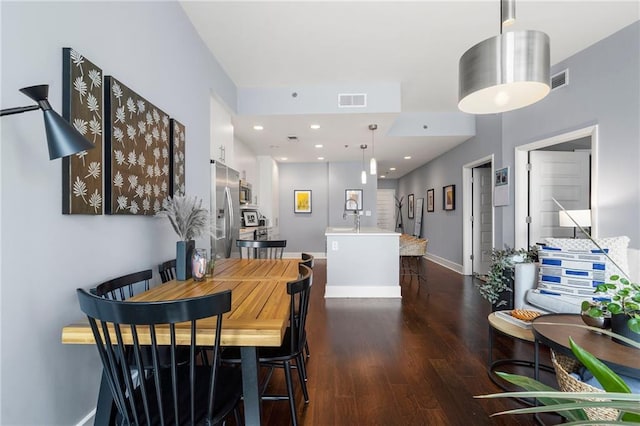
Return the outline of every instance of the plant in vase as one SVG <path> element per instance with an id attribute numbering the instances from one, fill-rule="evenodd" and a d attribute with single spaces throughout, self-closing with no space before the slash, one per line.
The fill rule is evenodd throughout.
<path id="1" fill-rule="evenodd" d="M 176 243 L 176 278 L 179 280 L 185 280 L 191 278 L 192 272 L 190 264 L 195 244 L 194 239 L 199 237 L 209 232 L 210 228 L 210 218 L 208 210 L 202 207 L 202 200 L 195 196 L 180 195 L 176 195 L 172 197 L 168 197 L 163 201 L 162 210 L 156 214 L 160 217 L 167 217 L 172 227 L 181 240 Z"/>
<path id="2" fill-rule="evenodd" d="M 514 271 L 515 264 L 520 263 L 528 263 L 537 261 L 537 251 L 535 247 L 528 249 L 516 249 L 505 246 L 505 249 L 499 249 L 493 248 L 491 254 L 491 265 L 485 281 L 480 281 L 476 285 L 482 297 L 489 301 L 495 309 L 499 308 L 506 309 L 513 309 L 512 302 Z"/>

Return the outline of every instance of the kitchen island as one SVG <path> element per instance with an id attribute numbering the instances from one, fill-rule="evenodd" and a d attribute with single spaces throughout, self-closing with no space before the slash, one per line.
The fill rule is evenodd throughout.
<path id="1" fill-rule="evenodd" d="M 389 231 L 378 228 L 362 228 L 356 232 L 354 228 L 336 227 L 328 227 L 325 233 L 327 244 L 327 280 L 325 292 L 325 298 L 401 298 L 401 292 L 399 281 L 399 233 Z"/>

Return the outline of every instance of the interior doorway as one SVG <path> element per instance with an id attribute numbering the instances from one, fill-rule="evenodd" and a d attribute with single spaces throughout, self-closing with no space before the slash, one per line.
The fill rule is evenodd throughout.
<path id="1" fill-rule="evenodd" d="M 477 274 L 482 275 L 487 273 L 490 262 L 490 254 L 495 242 L 493 195 L 494 185 L 492 177 L 494 173 L 494 156 L 490 155 L 464 165 L 462 170 L 463 176 L 463 201 L 463 275 Z"/>
<path id="2" fill-rule="evenodd" d="M 520 248 L 528 247 L 538 242 L 543 236 L 537 234 L 535 229 L 532 230 L 531 222 L 536 216 L 540 218 L 546 216 L 546 221 L 551 227 L 544 232 L 555 232 L 553 228 L 557 228 L 557 207 L 553 201 L 549 201 L 552 194 L 566 209 L 583 208 L 590 208 L 592 221 L 591 236 L 598 237 L 597 183 L 597 156 L 598 150 L 597 125 L 588 127 L 524 145 L 515 148 L 515 247 Z M 542 187 L 541 177 L 531 176 L 528 169 L 532 152 L 541 150 L 548 151 L 585 151 L 585 140 L 589 143 L 590 159 L 588 169 L 588 200 L 574 201 L 585 197 L 567 193 L 568 197 L 563 200 L 557 195 L 563 190 L 562 185 L 550 186 L 546 190 L 546 201 L 537 200 L 532 203 L 530 187 Z M 585 163 L 578 161 L 575 167 L 586 168 Z M 553 167 L 548 162 L 544 167 L 548 170 Z M 576 188 L 583 184 L 574 184 Z"/>
<path id="3" fill-rule="evenodd" d="M 395 231 L 395 215 L 394 217 L 395 209 L 395 189 L 377 189 L 377 196 L 376 204 L 377 214 L 377 227 L 383 229 L 391 231 Z"/>

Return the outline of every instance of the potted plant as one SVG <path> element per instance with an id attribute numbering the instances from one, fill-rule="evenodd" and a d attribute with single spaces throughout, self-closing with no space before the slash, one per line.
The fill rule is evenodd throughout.
<path id="1" fill-rule="evenodd" d="M 611 323 L 612 331 L 635 340 L 640 341 L 640 285 L 618 275 L 612 275 L 608 282 L 598 285 L 594 292 L 600 296 L 600 300 L 594 301 L 584 301 L 581 306 L 583 314 L 593 318 L 601 319 L 611 318 Z M 617 339 L 613 339 L 619 343 L 626 344 Z"/>
<path id="2" fill-rule="evenodd" d="M 168 197 L 163 201 L 162 210 L 156 214 L 161 217 L 167 217 L 172 227 L 181 240 L 176 243 L 176 278 L 179 280 L 186 280 L 192 277 L 190 262 L 195 246 L 195 239 L 207 233 L 210 228 L 209 222 L 210 222 L 208 210 L 202 207 L 202 200 L 195 196 L 179 195 L 175 195 L 172 197 Z"/>
<path id="3" fill-rule="evenodd" d="M 493 248 L 491 254 L 491 264 L 486 281 L 481 281 L 476 285 L 481 295 L 492 304 L 494 310 L 499 308 L 504 309 L 513 309 L 513 290 L 514 272 L 515 264 L 520 263 L 528 263 L 537 261 L 537 250 L 533 247 L 529 249 L 516 249 L 505 246 L 504 250 Z"/>

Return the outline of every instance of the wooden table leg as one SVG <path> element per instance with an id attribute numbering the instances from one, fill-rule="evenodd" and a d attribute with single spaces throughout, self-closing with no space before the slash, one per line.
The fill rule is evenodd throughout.
<path id="1" fill-rule="evenodd" d="M 246 425 L 255 425 L 257 426 L 261 424 L 261 400 L 259 388 L 258 377 L 259 368 L 256 347 L 243 347 L 241 349 L 241 359 L 243 387 L 244 412 Z"/>

